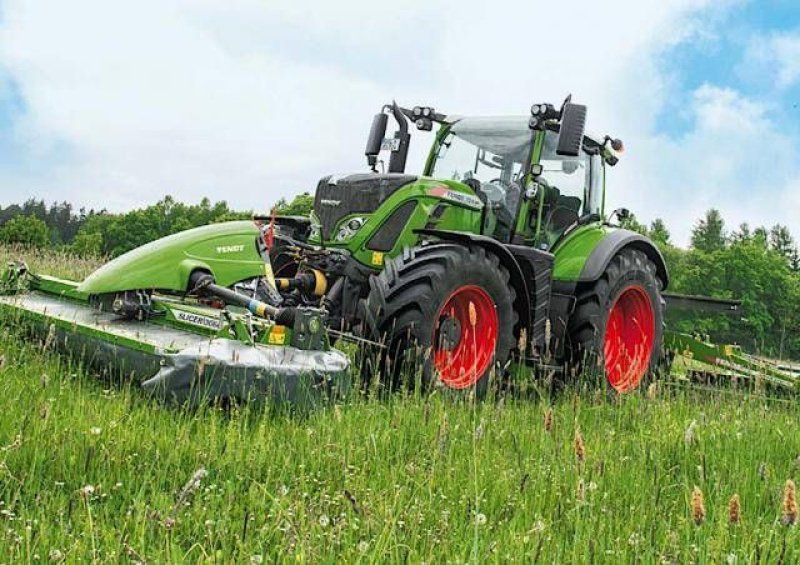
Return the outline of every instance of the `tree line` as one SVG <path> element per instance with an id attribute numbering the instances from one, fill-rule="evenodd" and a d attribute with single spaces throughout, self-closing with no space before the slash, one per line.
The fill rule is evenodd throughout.
<path id="1" fill-rule="evenodd" d="M 717 342 L 741 344 L 745 349 L 777 357 L 800 359 L 800 252 L 787 226 L 775 225 L 770 228 L 743 224 L 732 230 L 728 230 L 719 211 L 711 209 L 693 227 L 689 249 L 683 249 L 673 244 L 669 230 L 661 218 L 648 225 L 641 224 L 633 215 L 624 220 L 625 227 L 649 236 L 660 248 L 666 260 L 671 278 L 669 290 L 678 293 L 738 299 L 743 303 L 741 318 L 722 315 L 700 315 L 688 312 L 668 312 L 668 323 L 671 328 L 690 333 L 710 334 Z M 46 205 L 43 201 L 30 200 L 22 204 L 0 208 L 0 243 L 64 248 L 78 255 L 102 255 L 113 257 L 158 238 L 193 227 L 224 221 L 251 218 L 252 211 L 235 211 L 224 201 L 213 203 L 206 198 L 197 204 L 184 204 L 168 196 L 153 205 L 119 214 L 85 209 L 76 210 L 67 202 Z M 306 192 L 289 201 L 282 199 L 275 204 L 276 213 L 288 215 L 308 215 L 314 198 Z"/>
<path id="2" fill-rule="evenodd" d="M 668 312 L 667 321 L 670 328 L 685 332 L 711 335 L 716 342 L 740 344 L 745 350 L 780 358 L 800 359 L 800 253 L 788 227 L 778 224 L 768 228 L 761 226 L 753 227 L 745 223 L 729 231 L 719 211 L 712 208 L 693 226 L 689 249 L 683 249 L 674 245 L 663 220 L 657 218 L 648 226 L 640 224 L 634 216 L 625 221 L 626 227 L 647 235 L 658 245 L 664 255 L 671 276 L 669 292 L 742 300 L 741 316 L 708 315 L 679 311 Z"/>

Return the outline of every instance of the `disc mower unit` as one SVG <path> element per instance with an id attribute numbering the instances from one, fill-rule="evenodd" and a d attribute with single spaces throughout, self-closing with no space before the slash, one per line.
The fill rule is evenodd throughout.
<path id="1" fill-rule="evenodd" d="M 282 308 L 263 302 L 270 294 L 262 292 L 270 267 L 259 254 L 261 232 L 255 224 L 248 241 L 227 245 L 219 253 L 245 253 L 241 246 L 253 249 L 252 256 L 260 261 L 246 259 L 238 265 L 209 261 L 203 253 L 214 253 L 216 236 L 229 230 L 240 232 L 244 226 L 238 224 L 186 232 L 146 246 L 150 262 L 141 248 L 110 263 L 81 283 L 30 273 L 24 263 L 11 263 L 0 276 L 0 311 L 5 321 L 26 326 L 43 337 L 45 344 L 61 348 L 104 371 L 133 378 L 152 394 L 179 403 L 196 404 L 214 399 L 234 401 L 257 399 L 311 406 L 348 391 L 348 360 L 342 352 L 330 348 L 325 327 L 325 311 L 311 307 Z M 158 264 L 165 249 L 180 259 L 168 273 L 154 268 L 153 277 L 145 286 L 129 283 L 136 278 L 129 274 L 113 289 L 109 272 L 126 272 L 125 266 Z M 196 245 L 187 244 L 184 259 L 172 246 L 176 239 L 185 242 L 188 238 Z M 231 284 L 229 289 L 214 283 L 215 279 Z M 99 288 L 103 291 L 95 295 L 85 290 Z M 207 243 L 203 252 L 196 244 L 203 241 Z M 193 269 L 180 264 L 188 261 Z"/>

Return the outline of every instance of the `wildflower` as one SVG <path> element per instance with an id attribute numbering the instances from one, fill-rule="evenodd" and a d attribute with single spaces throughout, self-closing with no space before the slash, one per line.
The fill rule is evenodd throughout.
<path id="1" fill-rule="evenodd" d="M 783 499 L 783 512 L 782 521 L 784 525 L 792 525 L 797 522 L 798 514 L 798 507 L 796 497 L 796 487 L 793 480 L 789 479 L 785 483 Z"/>
<path id="2" fill-rule="evenodd" d="M 91 435 L 99 436 L 102 432 L 102 429 L 99 427 L 92 427 L 90 430 Z"/>
<path id="3" fill-rule="evenodd" d="M 167 517 L 163 522 L 165 529 L 170 530 L 175 526 L 176 522 L 176 520 L 172 517 Z"/>
<path id="4" fill-rule="evenodd" d="M 477 513 L 475 518 L 476 522 L 476 525 L 481 526 L 485 525 L 487 521 L 487 517 L 482 513 Z"/>
<path id="5" fill-rule="evenodd" d="M 362 554 L 367 552 L 369 548 L 369 544 L 367 541 L 363 540 L 358 543 L 357 549 Z"/>
<path id="6" fill-rule="evenodd" d="M 549 406 L 544 415 L 544 429 L 546 433 L 551 433 L 553 428 L 553 410 Z"/>
<path id="7" fill-rule="evenodd" d="M 527 332 L 526 328 L 522 328 L 519 335 L 518 344 L 518 348 L 520 352 L 524 355 L 527 347 Z"/>
<path id="8" fill-rule="evenodd" d="M 586 455 L 584 441 L 579 428 L 576 428 L 574 442 L 575 455 L 578 462 L 581 463 L 585 460 Z"/>
<path id="9" fill-rule="evenodd" d="M 263 561 L 263 556 L 259 554 L 255 554 L 250 557 L 250 563 L 254 565 L 261 564 Z"/>
<path id="10" fill-rule="evenodd" d="M 541 520 L 536 520 L 531 530 L 531 532 L 535 533 L 539 533 L 545 530 L 546 526 L 544 522 Z"/>
<path id="11" fill-rule="evenodd" d="M 585 502 L 586 498 L 586 486 L 582 477 L 578 482 L 576 490 L 576 499 L 580 502 Z"/>
<path id="12" fill-rule="evenodd" d="M 692 517 L 696 525 L 700 525 L 704 522 L 706 514 L 703 494 L 699 487 L 695 486 L 692 493 L 691 501 Z"/>
<path id="13" fill-rule="evenodd" d="M 475 439 L 479 441 L 483 438 L 484 432 L 484 421 L 482 418 L 475 430 Z"/>
<path id="14" fill-rule="evenodd" d="M 470 300 L 468 309 L 470 325 L 474 328 L 477 324 L 477 315 L 476 308 L 473 302 Z"/>
<path id="15" fill-rule="evenodd" d="M 695 444 L 695 432 L 697 425 L 697 420 L 693 420 L 689 425 L 685 431 L 684 436 L 684 443 L 688 446 Z"/>
<path id="16" fill-rule="evenodd" d="M 88 484 L 81 488 L 79 492 L 80 496 L 86 499 L 90 498 L 94 493 L 96 489 L 93 485 L 89 484 Z"/>
<path id="17" fill-rule="evenodd" d="M 63 552 L 58 549 L 51 549 L 48 555 L 50 561 L 56 562 L 60 562 L 64 560 L 64 556 Z"/>
<path id="18" fill-rule="evenodd" d="M 325 514 L 321 514 L 323 515 L 320 515 L 318 520 L 321 527 L 325 528 L 326 527 L 330 524 L 330 520 L 328 516 Z"/>
<path id="19" fill-rule="evenodd" d="M 738 524 L 741 518 L 741 510 L 740 499 L 738 494 L 734 494 L 729 501 L 728 512 L 729 523 L 733 525 Z"/>
<path id="20" fill-rule="evenodd" d="M 201 467 L 193 474 L 178 494 L 176 504 L 176 508 L 186 502 L 188 498 L 192 496 L 196 490 L 200 487 L 202 481 L 207 475 L 205 468 Z"/>

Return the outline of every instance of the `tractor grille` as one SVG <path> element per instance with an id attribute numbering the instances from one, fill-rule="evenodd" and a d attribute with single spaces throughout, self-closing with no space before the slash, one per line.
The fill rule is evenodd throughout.
<path id="1" fill-rule="evenodd" d="M 337 225 L 345 216 L 357 213 L 372 213 L 392 194 L 400 188 L 416 180 L 416 175 L 391 174 L 355 174 L 340 178 L 328 176 L 321 179 L 316 190 L 314 209 L 316 215 L 321 223 L 323 240 L 330 240 Z"/>

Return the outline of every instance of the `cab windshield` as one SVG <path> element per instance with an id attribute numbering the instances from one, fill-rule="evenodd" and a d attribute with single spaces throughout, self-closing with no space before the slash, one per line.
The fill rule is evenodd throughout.
<path id="1" fill-rule="evenodd" d="M 433 168 L 428 174 L 437 178 L 456 180 L 470 186 L 485 203 L 495 210 L 499 229 L 510 229 L 517 210 L 526 168 L 523 166 L 530 158 L 533 133 L 528 124 L 528 119 L 523 117 L 503 117 L 499 118 L 464 118 L 453 124 L 438 148 Z"/>

